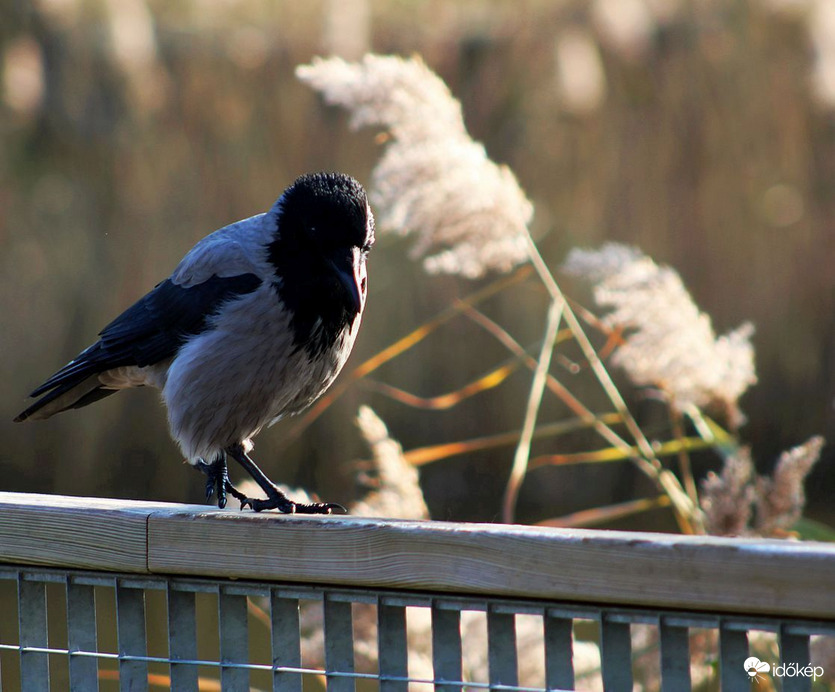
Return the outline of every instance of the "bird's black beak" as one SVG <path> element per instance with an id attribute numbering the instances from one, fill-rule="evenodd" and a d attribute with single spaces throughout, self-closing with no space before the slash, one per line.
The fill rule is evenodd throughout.
<path id="1" fill-rule="evenodd" d="M 346 303 L 354 314 L 361 312 L 363 305 L 363 285 L 365 269 L 359 248 L 354 248 L 343 256 L 329 260 L 336 277 L 344 289 L 346 297 Z"/>

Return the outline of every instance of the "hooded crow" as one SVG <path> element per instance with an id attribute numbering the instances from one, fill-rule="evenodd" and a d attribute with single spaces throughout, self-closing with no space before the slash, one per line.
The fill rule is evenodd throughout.
<path id="1" fill-rule="evenodd" d="M 283 512 L 329 513 L 342 507 L 333 503 L 297 503 L 287 498 L 251 460 L 252 438 L 266 425 L 305 409 L 331 385 L 348 358 L 357 335 L 367 295 L 366 259 L 374 241 L 374 219 L 363 187 L 351 177 L 334 172 L 303 175 L 287 188 L 269 211 L 217 230 L 193 246 L 171 275 L 102 330 L 99 339 L 30 394 L 39 399 L 14 419 L 18 421 L 43 419 L 72 408 L 80 408 L 128 387 L 158 387 L 166 406 L 171 434 L 188 462 L 208 475 L 207 500 L 216 492 L 219 507 L 225 507 L 227 492 L 254 510 L 277 509 Z M 248 498 L 231 484 L 227 470 L 227 455 L 236 460 L 267 494 L 267 500 Z"/>

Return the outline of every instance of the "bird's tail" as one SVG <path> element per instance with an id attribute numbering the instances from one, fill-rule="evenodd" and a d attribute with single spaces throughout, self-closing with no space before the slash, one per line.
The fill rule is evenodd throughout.
<path id="1" fill-rule="evenodd" d="M 41 420 L 71 408 L 78 408 L 98 400 L 114 392 L 114 388 L 104 388 L 98 374 L 103 371 L 98 362 L 103 349 L 100 341 L 83 351 L 74 359 L 54 374 L 29 395 L 40 398 L 15 418 L 15 422 L 21 422 L 28 419 Z"/>
<path id="2" fill-rule="evenodd" d="M 112 388 L 105 388 L 102 384 L 97 373 L 87 375 L 80 379 L 72 378 L 55 385 L 51 388 L 44 389 L 45 385 L 35 390 L 31 396 L 43 395 L 14 419 L 15 423 L 30 420 L 43 420 L 68 409 L 83 407 L 118 391 Z"/>

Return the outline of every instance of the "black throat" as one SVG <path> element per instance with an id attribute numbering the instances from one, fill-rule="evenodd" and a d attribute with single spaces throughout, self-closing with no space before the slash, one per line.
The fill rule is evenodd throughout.
<path id="1" fill-rule="evenodd" d="M 293 332 L 293 343 L 296 350 L 304 349 L 312 360 L 333 348 L 342 332 L 352 324 L 358 313 L 346 305 L 338 284 L 314 258 L 305 257 L 303 253 L 296 254 L 283 250 L 280 238 L 270 246 L 270 259 L 280 279 L 273 282 L 273 288 L 290 314 L 290 326 Z"/>
<path id="2" fill-rule="evenodd" d="M 356 292 L 345 286 L 346 278 L 359 269 L 352 263 L 364 260 L 364 254 L 357 254 L 358 249 L 368 249 L 373 241 L 373 217 L 369 217 L 367 198 L 362 186 L 350 177 L 334 173 L 302 175 L 285 191 L 272 210 L 275 220 L 273 238 L 268 247 L 268 259 L 275 269 L 274 289 L 289 313 L 295 349 L 305 349 L 312 359 L 333 348 L 345 330 L 352 325 L 358 314 Z"/>

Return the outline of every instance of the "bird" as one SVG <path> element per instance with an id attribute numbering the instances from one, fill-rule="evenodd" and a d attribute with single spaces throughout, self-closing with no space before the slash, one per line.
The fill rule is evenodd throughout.
<path id="1" fill-rule="evenodd" d="M 328 514 L 346 511 L 338 503 L 294 502 L 251 460 L 252 440 L 265 426 L 306 409 L 329 388 L 347 361 L 358 333 L 367 297 L 367 258 L 375 240 L 374 217 L 363 185 L 342 173 L 318 172 L 297 177 L 268 211 L 221 228 L 196 243 L 168 277 L 102 329 L 94 342 L 30 394 L 38 399 L 15 418 L 16 422 L 48 418 L 62 411 L 84 407 L 124 389 L 149 385 L 161 391 L 171 435 L 188 463 L 206 475 L 206 501 L 216 494 L 219 508 L 227 505 L 227 493 L 256 512 L 274 508 L 285 513 Z M 266 494 L 266 499 L 247 497 L 230 482 L 226 458 L 234 458 Z"/>

